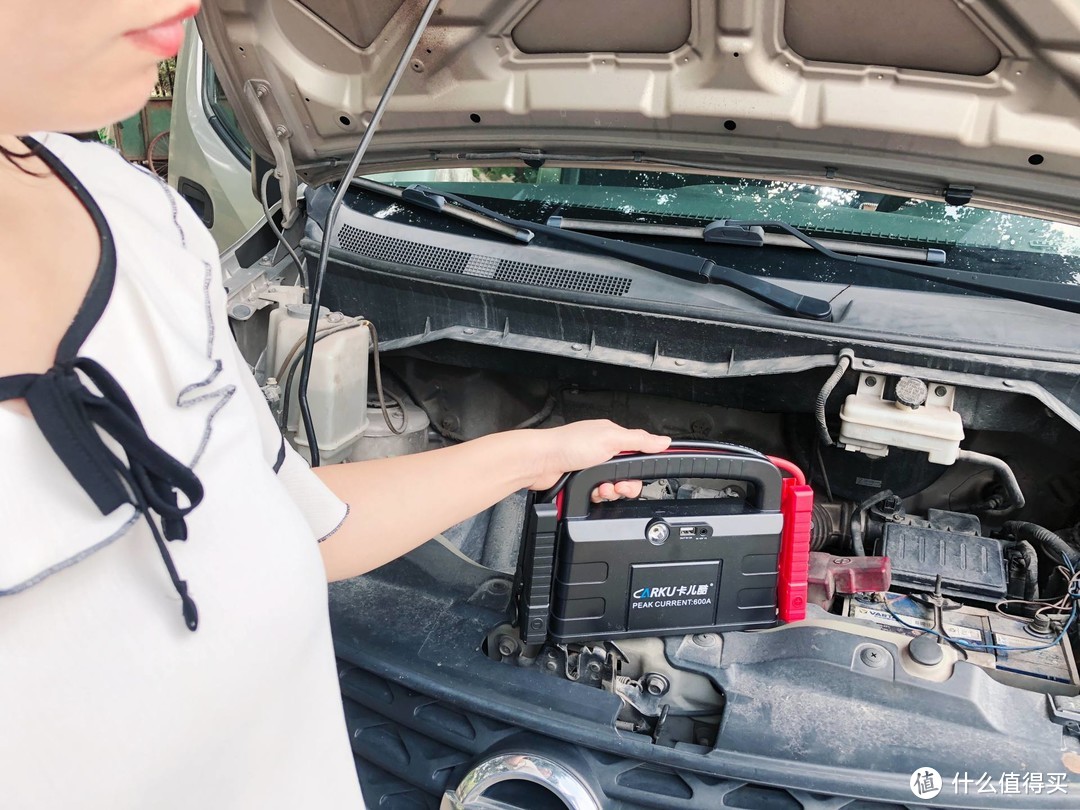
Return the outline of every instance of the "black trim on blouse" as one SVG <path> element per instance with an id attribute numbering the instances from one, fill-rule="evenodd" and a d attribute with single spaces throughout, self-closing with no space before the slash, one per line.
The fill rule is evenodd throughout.
<path id="1" fill-rule="evenodd" d="M 202 484 L 190 468 L 178 461 L 151 440 L 126 392 L 109 372 L 93 359 L 78 356 L 83 344 L 102 316 L 113 292 L 116 274 L 116 254 L 112 233 L 100 207 L 73 173 L 41 143 L 27 136 L 21 140 L 71 190 L 89 214 L 99 235 L 100 255 L 97 269 L 76 315 L 60 341 L 53 367 L 41 374 L 18 374 L 0 378 L 0 400 L 23 398 L 48 444 L 104 516 L 125 504 L 132 504 L 144 516 L 181 602 L 185 623 L 193 632 L 198 626 L 198 611 L 172 561 L 165 540 L 187 540 L 186 516 L 203 500 Z M 123 455 L 114 454 L 102 439 L 99 429 L 114 439 L 123 450 Z M 179 506 L 178 493 L 185 497 L 188 506 Z M 83 380 L 93 383 L 96 394 Z"/>
<path id="2" fill-rule="evenodd" d="M 73 360 L 92 330 L 100 320 L 111 297 L 116 277 L 116 256 L 114 239 L 106 218 L 97 203 L 81 183 L 66 166 L 41 143 L 30 137 L 24 137 L 23 141 L 73 193 L 89 214 L 98 233 L 100 249 L 99 262 L 85 297 L 72 323 L 59 343 L 56 358 L 57 362 Z"/>

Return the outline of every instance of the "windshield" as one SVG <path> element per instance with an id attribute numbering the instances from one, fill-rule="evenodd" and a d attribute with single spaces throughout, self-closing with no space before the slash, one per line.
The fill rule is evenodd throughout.
<path id="1" fill-rule="evenodd" d="M 945 250 L 949 266 L 1000 275 L 1021 276 L 1080 285 L 1080 227 L 1047 220 L 972 207 L 823 185 L 685 173 L 581 168 L 483 168 L 399 172 L 373 175 L 371 179 L 399 186 L 418 183 L 471 198 L 494 210 L 523 219 L 542 221 L 553 215 L 664 224 L 702 224 L 715 219 L 780 220 L 818 236 Z M 834 268 L 826 273 L 800 273 L 791 263 L 772 274 L 836 280 Z M 821 265 L 820 258 L 804 256 L 801 264 Z M 872 282 L 893 285 L 894 279 L 876 279 Z"/>

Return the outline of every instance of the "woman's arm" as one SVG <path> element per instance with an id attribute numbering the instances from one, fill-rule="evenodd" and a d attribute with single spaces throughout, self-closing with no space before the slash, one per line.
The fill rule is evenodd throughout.
<path id="1" fill-rule="evenodd" d="M 349 514 L 340 528 L 320 545 L 329 581 L 360 575 L 398 557 L 450 527 L 525 487 L 542 490 L 554 485 L 563 473 L 599 464 L 623 451 L 662 452 L 671 440 L 639 430 L 628 430 L 604 420 L 577 422 L 553 429 L 512 431 L 483 437 L 466 443 L 419 454 L 315 468 L 316 475 L 349 507 Z M 631 481 L 600 488 L 597 498 L 633 495 L 636 487 Z"/>

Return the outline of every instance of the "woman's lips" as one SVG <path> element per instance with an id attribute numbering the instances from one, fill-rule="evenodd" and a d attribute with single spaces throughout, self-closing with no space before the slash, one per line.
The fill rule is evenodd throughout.
<path id="1" fill-rule="evenodd" d="M 183 41 L 184 33 L 183 25 L 184 21 L 194 16 L 198 10 L 198 5 L 193 5 L 179 14 L 169 19 L 146 28 L 128 32 L 125 36 L 131 40 L 137 46 L 153 53 L 161 58 L 165 58 L 176 55 Z"/>

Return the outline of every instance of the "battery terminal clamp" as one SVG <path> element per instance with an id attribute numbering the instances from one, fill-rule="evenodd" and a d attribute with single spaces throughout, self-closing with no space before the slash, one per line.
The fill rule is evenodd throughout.
<path id="1" fill-rule="evenodd" d="M 708 442 L 681 442 L 658 455 L 627 454 L 563 478 L 554 488 L 530 500 L 523 535 L 517 587 L 519 629 L 526 644 L 696 633 L 764 628 L 805 618 L 813 493 L 795 465 L 738 445 Z M 606 482 L 665 478 L 714 479 L 746 483 L 746 498 L 623 502 L 601 506 L 590 503 L 594 487 Z"/>

